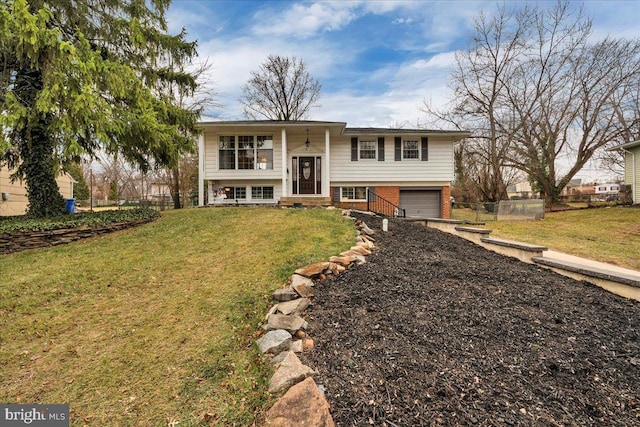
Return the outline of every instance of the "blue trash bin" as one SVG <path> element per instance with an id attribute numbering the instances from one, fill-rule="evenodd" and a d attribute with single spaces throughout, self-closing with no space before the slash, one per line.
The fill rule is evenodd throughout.
<path id="1" fill-rule="evenodd" d="M 75 198 L 69 198 L 71 199 L 66 199 L 66 209 L 68 213 L 75 213 Z"/>

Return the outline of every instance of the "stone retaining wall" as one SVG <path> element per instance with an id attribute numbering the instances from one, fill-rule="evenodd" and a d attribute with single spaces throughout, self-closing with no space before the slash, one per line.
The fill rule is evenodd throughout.
<path id="1" fill-rule="evenodd" d="M 276 368 L 269 384 L 269 393 L 284 395 L 267 411 L 265 427 L 334 427 L 333 420 L 321 385 L 316 384 L 314 380 L 315 370 L 303 364 L 296 354 L 313 349 L 314 341 L 306 334 L 307 324 L 303 317 L 315 294 L 314 284 L 329 277 L 336 276 L 353 266 L 364 263 L 375 247 L 373 238 L 374 230 L 370 229 L 365 223 L 350 217 L 350 211 L 342 211 L 344 215 L 355 221 L 355 226 L 360 232 L 354 246 L 325 262 L 319 262 L 299 268 L 289 279 L 288 284 L 272 293 L 275 304 L 267 313 L 263 327 L 266 333 L 255 342 L 260 350 Z"/>
<path id="2" fill-rule="evenodd" d="M 6 254 L 30 249 L 46 247 L 69 243 L 75 241 L 129 228 L 153 221 L 153 219 L 146 219 L 129 222 L 114 223 L 106 226 L 93 228 L 80 228 L 45 231 L 19 232 L 4 233 L 0 234 L 0 254 Z"/>

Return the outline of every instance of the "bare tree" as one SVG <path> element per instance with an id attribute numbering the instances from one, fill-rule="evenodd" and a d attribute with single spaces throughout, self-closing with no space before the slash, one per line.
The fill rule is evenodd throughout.
<path id="1" fill-rule="evenodd" d="M 507 157 L 509 150 L 510 137 L 503 124 L 509 119 L 509 109 L 504 103 L 504 81 L 508 80 L 513 71 L 513 62 L 526 48 L 523 39 L 523 27 L 519 22 L 526 17 L 527 10 L 517 13 L 508 11 L 505 6 L 501 6 L 493 18 L 481 13 L 474 21 L 475 32 L 471 39 L 469 49 L 457 52 L 449 83 L 454 98 L 444 110 L 435 109 L 425 101 L 423 109 L 429 116 L 456 128 L 472 131 L 473 137 L 466 140 L 463 147 L 458 148 L 458 162 L 464 173 L 460 170 L 457 176 L 466 178 L 460 184 L 468 191 L 485 201 L 495 202 L 506 198 L 506 188 L 513 183 L 517 175 L 512 168 L 507 167 Z"/>
<path id="2" fill-rule="evenodd" d="M 174 101 L 180 108 L 194 112 L 201 112 L 220 105 L 217 101 L 217 93 L 215 89 L 211 63 L 206 61 L 197 64 L 193 64 L 189 72 L 194 78 L 195 86 L 189 90 L 170 83 L 162 90 L 173 97 Z M 181 157 L 173 167 L 165 169 L 164 179 L 170 184 L 174 209 L 180 209 L 186 205 L 184 196 L 190 193 L 191 188 L 198 183 L 184 177 L 193 175 L 193 153 L 186 152 Z M 184 64 L 179 64 L 179 71 L 183 72 Z"/>
<path id="3" fill-rule="evenodd" d="M 495 18 L 488 19 L 482 14 L 476 21 L 476 32 L 470 49 L 458 55 L 452 77 L 455 100 L 452 107 L 439 115 L 460 127 L 472 128 L 479 138 L 469 153 L 482 164 L 488 181 L 494 184 L 486 198 L 501 196 L 500 182 L 506 181 L 499 174 L 512 167 L 523 171 L 538 190 L 552 203 L 557 202 L 563 188 L 599 150 L 611 142 L 626 138 L 637 124 L 637 115 L 629 114 L 621 106 L 621 102 L 633 102 L 640 71 L 640 42 L 636 40 L 614 39 L 608 38 L 596 43 L 591 41 L 591 20 L 579 10 L 572 9 L 568 1 L 562 1 L 551 8 L 527 7 L 511 13 L 506 12 L 504 6 L 499 8 Z M 481 174 L 478 185 L 482 187 Z"/>
<path id="4" fill-rule="evenodd" d="M 290 58 L 274 55 L 270 55 L 265 63 L 261 65 L 259 72 L 251 72 L 251 78 L 243 88 L 243 95 L 239 100 L 244 107 L 244 114 L 251 119 L 265 118 L 271 120 L 299 120 L 304 118 L 312 107 L 316 107 L 321 87 L 320 83 L 312 77 L 308 71 L 305 63 L 295 57 Z"/>
<path id="5" fill-rule="evenodd" d="M 549 202 L 556 203 L 562 190 L 593 156 L 597 150 L 628 132 L 628 125 L 620 120 L 618 100 L 630 91 L 640 72 L 640 43 L 636 40 L 612 39 L 608 38 L 596 43 L 590 42 L 591 21 L 580 12 L 571 10 L 567 1 L 549 10 L 532 9 L 528 27 L 532 29 L 533 35 L 526 53 L 518 62 L 517 71 L 507 85 L 507 100 L 515 117 L 511 132 L 512 138 L 510 160 L 513 165 L 527 173 Z"/>

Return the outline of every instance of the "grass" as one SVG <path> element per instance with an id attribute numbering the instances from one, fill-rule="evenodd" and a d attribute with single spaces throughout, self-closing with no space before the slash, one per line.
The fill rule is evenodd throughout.
<path id="1" fill-rule="evenodd" d="M 544 245 L 553 250 L 612 264 L 640 271 L 640 209 L 627 207 L 612 207 L 608 208 L 586 209 L 547 213 L 544 219 L 539 221 L 488 221 L 485 227 L 492 229 L 492 236 L 529 243 Z M 453 216 L 457 219 L 464 219 L 465 211 L 456 209 Z"/>
<path id="2" fill-rule="evenodd" d="M 0 289 L 0 401 L 18 403 L 69 403 L 71 410 L 71 425 L 151 426 L 174 425 L 245 426 L 254 424 L 271 400 L 266 391 L 271 369 L 259 355 L 253 341 L 268 307 L 270 293 L 283 284 L 294 269 L 308 262 L 323 260 L 351 246 L 355 235 L 351 221 L 341 217 L 339 211 L 254 208 L 221 208 L 166 211 L 161 219 L 141 227 L 51 249 L 30 251 L 0 257 L 1 284 Z"/>

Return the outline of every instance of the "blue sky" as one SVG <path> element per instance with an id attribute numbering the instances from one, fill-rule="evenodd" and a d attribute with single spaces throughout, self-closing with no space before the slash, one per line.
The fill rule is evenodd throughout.
<path id="1" fill-rule="evenodd" d="M 298 57 L 307 64 L 310 72 L 322 85 L 320 107 L 312 110 L 308 119 L 317 120 L 346 121 L 348 126 L 415 127 L 426 119 L 420 108 L 425 99 L 439 106 L 448 100 L 447 79 L 455 51 L 466 47 L 476 15 L 481 11 L 491 14 L 497 9 L 495 1 L 272 1 L 174 0 L 168 15 L 170 29 L 177 32 L 182 26 L 187 30 L 189 40 L 198 39 L 200 60 L 206 59 L 213 64 L 213 82 L 221 107 L 207 112 L 206 117 L 228 120 L 244 119 L 237 100 L 252 71 L 257 71 L 269 54 Z M 594 19 L 594 37 L 640 37 L 640 1 L 588 1 L 583 3 L 587 14 Z M 524 5 L 524 2 L 508 1 L 507 5 Z M 536 2 L 545 6 L 552 6 L 554 1 Z"/>

